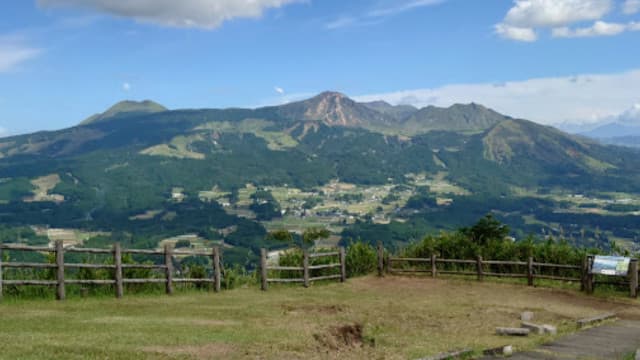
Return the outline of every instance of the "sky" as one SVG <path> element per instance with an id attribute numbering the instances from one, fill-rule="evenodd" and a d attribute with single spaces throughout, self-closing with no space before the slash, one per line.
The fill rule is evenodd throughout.
<path id="1" fill-rule="evenodd" d="M 300 100 L 326 90 L 340 91 L 358 100 L 384 99 L 394 104 L 449 106 L 454 103 L 477 102 L 509 115 L 547 124 L 592 124 L 628 114 L 640 105 L 640 0 L 200 0 L 19 0 L 0 3 L 0 136 L 69 127 L 121 100 L 154 100 L 171 109 L 190 108 L 256 107 Z"/>

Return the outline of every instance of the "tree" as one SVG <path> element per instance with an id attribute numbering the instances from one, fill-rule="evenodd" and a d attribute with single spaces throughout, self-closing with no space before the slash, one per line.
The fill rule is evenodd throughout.
<path id="1" fill-rule="evenodd" d="M 473 227 L 461 229 L 461 232 L 470 238 L 475 243 L 482 246 L 486 245 L 491 240 L 503 240 L 510 232 L 509 227 L 494 218 L 492 214 L 487 214 L 476 223 Z"/>
<path id="2" fill-rule="evenodd" d="M 328 229 L 322 228 L 321 228 L 314 227 L 306 229 L 303 233 L 302 237 L 304 245 L 305 244 L 313 244 L 315 240 L 328 238 L 331 234 Z"/>
<path id="3" fill-rule="evenodd" d="M 281 242 L 285 242 L 292 243 L 293 241 L 293 236 L 290 232 L 285 229 L 279 229 L 269 232 L 267 235 L 267 240 L 273 240 Z"/>

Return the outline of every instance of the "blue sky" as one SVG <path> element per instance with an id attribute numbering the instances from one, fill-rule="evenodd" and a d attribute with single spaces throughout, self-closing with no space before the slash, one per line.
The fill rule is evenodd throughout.
<path id="1" fill-rule="evenodd" d="M 151 99 L 171 108 L 251 107 L 297 100 L 325 90 L 337 90 L 362 100 L 381 98 L 394 103 L 447 106 L 455 102 L 479 102 L 508 114 L 546 123 L 603 121 L 640 104 L 640 0 L 303 0 L 128 0 L 25 0 L 3 2 L 0 6 L 0 125 L 5 135 L 68 127 L 122 99 Z"/>

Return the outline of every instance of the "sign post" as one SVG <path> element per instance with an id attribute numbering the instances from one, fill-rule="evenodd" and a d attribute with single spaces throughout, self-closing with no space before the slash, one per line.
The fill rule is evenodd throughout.
<path id="1" fill-rule="evenodd" d="M 611 256 L 595 256 L 594 261 L 592 265 L 591 272 L 594 274 L 606 275 L 611 276 L 627 276 L 631 259 L 627 257 Z"/>
<path id="2" fill-rule="evenodd" d="M 590 279 L 587 291 L 592 294 L 593 290 L 593 284 L 592 280 L 594 275 L 628 277 L 631 297 L 637 297 L 638 285 L 638 261 L 627 257 L 613 256 L 596 256 L 591 258 L 588 276 Z"/>

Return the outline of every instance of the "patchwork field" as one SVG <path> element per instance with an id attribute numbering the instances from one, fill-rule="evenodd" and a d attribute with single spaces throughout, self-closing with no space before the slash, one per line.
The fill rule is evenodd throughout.
<path id="1" fill-rule="evenodd" d="M 551 337 L 504 338 L 494 335 L 495 326 L 518 326 L 520 313 L 525 310 L 534 311 L 536 322 L 558 325 L 561 335 L 575 330 L 575 319 L 615 310 L 622 318 L 640 319 L 639 301 L 585 296 L 574 290 L 531 288 L 516 284 L 471 282 L 460 279 L 438 279 L 399 277 L 350 279 L 346 284 L 315 285 L 308 289 L 297 287 L 273 287 L 267 292 L 261 292 L 254 286 L 215 294 L 189 293 L 169 297 L 164 295 L 128 296 L 119 301 L 109 298 L 72 299 L 62 302 L 43 300 L 0 304 L 0 359 L 76 359 L 99 358 L 136 359 L 229 359 L 252 358 L 270 359 L 375 358 L 397 359 L 418 358 L 444 351 L 469 347 L 477 349 L 511 344 L 518 350 L 531 348 Z"/>

